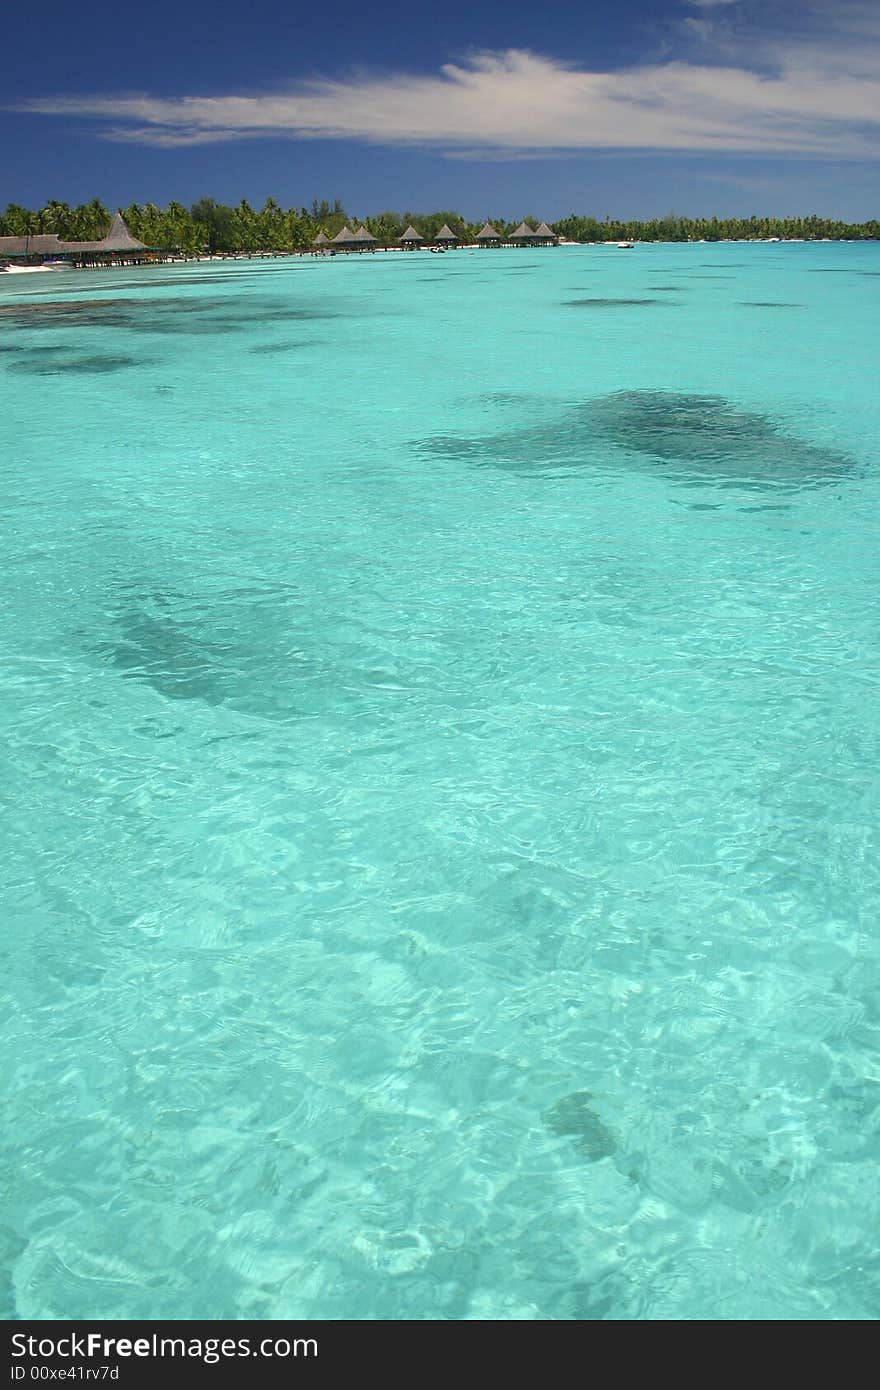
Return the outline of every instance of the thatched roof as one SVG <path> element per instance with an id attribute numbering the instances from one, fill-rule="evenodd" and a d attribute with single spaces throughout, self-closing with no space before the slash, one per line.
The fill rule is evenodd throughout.
<path id="1" fill-rule="evenodd" d="M 36 234 L 28 236 L 0 236 L 0 255 L 15 256 L 22 255 L 59 253 L 71 245 L 79 245 L 75 243 L 62 243 L 56 234 Z"/>
<path id="2" fill-rule="evenodd" d="M 539 235 L 534 231 L 523 221 L 510 235 L 509 239 L 521 239 L 532 238 Z"/>
<path id="3" fill-rule="evenodd" d="M 332 240 L 332 244 L 345 244 L 354 242 L 356 240 L 355 236 L 346 224 L 341 230 Z"/>
<path id="4" fill-rule="evenodd" d="M 55 234 L 42 234 L 14 237 L 0 237 L 0 254 L 13 255 L 54 255 L 89 253 L 137 251 L 149 250 L 146 245 L 132 236 L 121 214 L 117 210 L 112 219 L 109 231 L 104 238 L 94 241 L 63 241 Z"/>
<path id="5" fill-rule="evenodd" d="M 546 222 L 542 222 L 537 229 L 534 235 L 542 237 L 551 237 L 555 239 L 557 235 Z"/>
<path id="6" fill-rule="evenodd" d="M 317 246 L 330 245 L 330 240 L 323 231 L 320 231 L 311 244 Z"/>
<path id="7" fill-rule="evenodd" d="M 377 239 L 368 231 L 364 225 L 361 225 L 355 235 L 353 239 L 360 244 L 378 244 Z"/>
<path id="8" fill-rule="evenodd" d="M 477 235 L 477 240 L 501 240 L 499 232 L 487 221 L 481 230 Z"/>
<path id="9" fill-rule="evenodd" d="M 421 242 L 425 240 L 416 230 L 411 224 L 398 240 L 402 242 L 412 241 Z"/>
<path id="10" fill-rule="evenodd" d="M 451 230 L 447 224 L 444 225 L 434 238 L 435 242 L 446 241 L 457 241 L 458 237 Z"/>
<path id="11" fill-rule="evenodd" d="M 113 216 L 108 234 L 101 240 L 93 244 L 90 249 L 113 251 L 144 250 L 148 249 L 144 243 L 133 237 L 122 216 L 121 212 L 117 211 Z"/>

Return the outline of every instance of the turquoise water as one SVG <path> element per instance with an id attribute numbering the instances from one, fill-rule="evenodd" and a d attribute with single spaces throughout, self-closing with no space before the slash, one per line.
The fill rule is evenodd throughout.
<path id="1" fill-rule="evenodd" d="M 878 245 L 697 245 L 315 259 L 0 278 L 0 462 L 3 509 L 2 820 L 6 1100 L 0 1302 L 12 1318 L 871 1319 L 880 1315 L 880 1061 L 880 725 L 878 312 Z"/>

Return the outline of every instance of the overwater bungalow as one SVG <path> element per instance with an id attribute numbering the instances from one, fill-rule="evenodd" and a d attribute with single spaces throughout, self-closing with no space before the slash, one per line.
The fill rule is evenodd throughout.
<path id="1" fill-rule="evenodd" d="M 357 241 L 355 235 L 346 225 L 341 230 L 332 240 L 331 245 L 338 249 L 346 251 L 357 249 Z"/>
<path id="2" fill-rule="evenodd" d="M 147 246 L 132 235 L 121 214 L 118 210 L 112 218 L 109 230 L 104 238 L 91 242 L 64 241 L 55 234 L 38 234 L 13 237 L 0 237 L 0 260 L 38 262 L 49 260 L 66 261 L 73 265 L 82 266 L 118 264 L 139 264 L 153 260 L 155 249 Z"/>
<path id="3" fill-rule="evenodd" d="M 527 245 L 532 243 L 536 234 L 524 221 L 509 235 L 508 240 L 514 244 L 521 245 Z"/>
<path id="4" fill-rule="evenodd" d="M 484 246 L 500 246 L 502 242 L 502 238 L 499 232 L 487 221 L 481 230 L 477 235 L 476 240 L 479 245 Z"/>
<path id="5" fill-rule="evenodd" d="M 513 245 L 528 246 L 544 246 L 557 244 L 558 239 L 549 226 L 543 221 L 537 229 L 533 229 L 523 221 L 510 235 L 508 239 Z"/>
<path id="6" fill-rule="evenodd" d="M 559 241 L 559 237 L 546 222 L 542 222 L 533 234 L 533 244 L 540 245 L 557 245 Z"/>
<path id="7" fill-rule="evenodd" d="M 424 239 L 411 224 L 398 240 L 401 246 L 410 249 L 416 249 L 424 243 Z"/>
<path id="8" fill-rule="evenodd" d="M 366 250 L 374 250 L 379 244 L 377 238 L 372 235 L 364 225 L 361 225 L 355 234 L 353 240 L 355 244 L 351 249 Z"/>
<path id="9" fill-rule="evenodd" d="M 312 243 L 313 248 L 320 250 L 331 245 L 330 240 L 324 232 L 320 231 L 314 239 Z"/>
<path id="10" fill-rule="evenodd" d="M 436 235 L 434 241 L 436 245 L 448 248 L 458 243 L 459 239 L 451 230 L 447 224 L 445 224 Z"/>

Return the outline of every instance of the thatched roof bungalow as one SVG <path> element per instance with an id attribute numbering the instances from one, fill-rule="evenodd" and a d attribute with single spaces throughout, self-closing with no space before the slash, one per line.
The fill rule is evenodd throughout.
<path id="1" fill-rule="evenodd" d="M 372 250 L 379 244 L 377 238 L 371 234 L 365 226 L 361 225 L 355 234 L 353 240 L 356 245 L 352 249 L 368 250 Z"/>
<path id="2" fill-rule="evenodd" d="M 534 234 L 534 238 L 535 244 L 548 245 L 556 245 L 559 241 L 559 237 L 546 222 L 542 222 L 536 230 Z"/>
<path id="3" fill-rule="evenodd" d="M 356 249 L 356 237 L 346 224 L 333 238 L 331 244 L 338 249 L 346 250 Z"/>
<path id="4" fill-rule="evenodd" d="M 321 230 L 312 242 L 312 247 L 321 248 L 331 245 L 330 240 L 324 232 Z"/>
<path id="5" fill-rule="evenodd" d="M 414 248 L 424 243 L 424 239 L 411 224 L 398 240 L 401 245 L 405 247 Z"/>
<path id="6" fill-rule="evenodd" d="M 523 221 L 510 235 L 508 240 L 514 244 L 534 246 L 556 244 L 558 239 L 549 226 L 543 221 L 537 229 L 533 229 Z"/>
<path id="7" fill-rule="evenodd" d="M 129 262 L 148 260 L 151 249 L 132 235 L 121 214 L 118 210 L 112 218 L 109 230 L 104 238 L 94 241 L 64 241 L 55 234 L 39 234 L 14 237 L 0 237 L 0 259 L 33 258 L 48 259 L 52 258 L 67 259 L 84 264 L 119 261 Z"/>
<path id="8" fill-rule="evenodd" d="M 116 254 L 122 254 L 148 250 L 147 246 L 132 235 L 120 211 L 116 211 L 112 219 L 109 231 L 105 238 L 93 244 L 93 249 L 97 252 L 106 251 Z"/>
<path id="9" fill-rule="evenodd" d="M 447 224 L 445 224 L 436 235 L 434 241 L 436 245 L 450 246 L 457 243 L 459 239 L 451 230 Z"/>
<path id="10" fill-rule="evenodd" d="M 481 230 L 477 235 L 476 240 L 478 244 L 485 246 L 497 246 L 501 244 L 502 238 L 499 232 L 495 229 L 493 225 L 487 221 Z"/>
<path id="11" fill-rule="evenodd" d="M 530 244 L 535 236 L 534 231 L 524 221 L 509 235 L 508 240 L 516 244 Z"/>

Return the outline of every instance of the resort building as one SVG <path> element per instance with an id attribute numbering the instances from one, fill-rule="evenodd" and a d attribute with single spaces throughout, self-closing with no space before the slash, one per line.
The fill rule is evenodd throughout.
<path id="1" fill-rule="evenodd" d="M 559 237 L 546 222 L 542 222 L 533 234 L 533 244 L 546 245 L 557 245 L 559 241 Z"/>
<path id="2" fill-rule="evenodd" d="M 447 223 L 443 226 L 434 238 L 435 244 L 446 247 L 450 247 L 458 243 L 459 238 L 453 233 Z"/>
<path id="3" fill-rule="evenodd" d="M 152 259 L 152 250 L 132 235 L 120 212 L 114 214 L 107 236 L 97 241 L 87 242 L 64 241 L 55 234 L 40 234 L 11 237 L 0 237 L 0 260 L 65 260 L 80 266 L 104 264 L 124 264 L 141 263 Z"/>
<path id="4" fill-rule="evenodd" d="M 532 229 L 523 221 L 510 235 L 508 240 L 514 244 L 526 245 L 531 243 L 535 235 Z"/>
<path id="5" fill-rule="evenodd" d="M 405 248 L 415 249 L 424 243 L 424 239 L 416 230 L 411 224 L 397 241 Z"/>
<path id="6" fill-rule="evenodd" d="M 0 259 L 43 259 L 49 257 L 59 257 L 65 244 L 61 242 L 56 234 L 32 234 L 20 236 L 0 236 Z M 80 245 L 73 243 L 67 243 L 67 246 Z"/>
<path id="7" fill-rule="evenodd" d="M 362 224 L 354 234 L 346 224 L 332 240 L 330 244 L 333 248 L 347 252 L 354 251 L 365 251 L 374 250 L 379 244 L 376 238 Z"/>
<path id="8" fill-rule="evenodd" d="M 519 246 L 538 246 L 557 245 L 558 237 L 546 223 L 542 222 L 537 229 L 533 229 L 523 220 L 518 227 L 506 239 L 508 244 Z"/>
<path id="9" fill-rule="evenodd" d="M 476 240 L 479 245 L 484 246 L 500 246 L 502 242 L 502 237 L 492 224 L 487 221 L 481 230 L 477 235 Z"/>
<path id="10" fill-rule="evenodd" d="M 330 240 L 323 231 L 320 231 L 311 244 L 315 248 L 322 249 L 330 245 Z"/>

